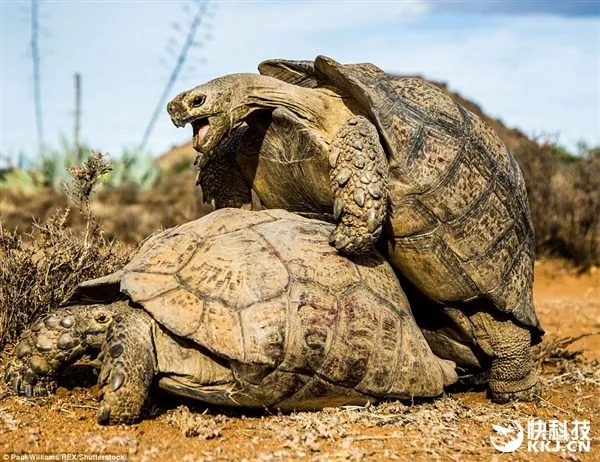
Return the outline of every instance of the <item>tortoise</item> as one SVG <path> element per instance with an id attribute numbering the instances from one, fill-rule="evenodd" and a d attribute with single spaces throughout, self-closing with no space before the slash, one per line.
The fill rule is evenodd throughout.
<path id="1" fill-rule="evenodd" d="M 364 404 L 383 398 L 435 397 L 457 379 L 454 363 L 434 356 L 417 325 L 395 274 L 382 255 L 375 251 L 349 259 L 340 255 L 325 242 L 333 226 L 283 211 L 249 211 L 223 208 L 204 217 L 152 236 L 121 271 L 82 283 L 66 305 L 43 316 L 23 333 L 14 351 L 14 360 L 4 376 L 16 393 L 28 396 L 46 395 L 54 390 L 56 372 L 89 350 L 101 349 L 99 381 L 103 397 L 97 416 L 99 423 L 131 423 L 139 418 L 152 384 L 172 393 L 219 405 L 288 410 L 312 409 L 349 404 Z"/>
<path id="2" fill-rule="evenodd" d="M 417 315 L 435 353 L 469 370 L 491 369 L 490 392 L 493 401 L 531 400 L 537 392 L 537 380 L 531 357 L 531 346 L 540 342 L 543 332 L 535 312 L 532 295 L 534 256 L 534 237 L 524 181 L 515 159 L 488 125 L 436 87 L 419 78 L 401 78 L 388 75 L 372 64 L 344 65 L 321 55 L 313 61 L 267 60 L 258 65 L 260 74 L 233 74 L 218 78 L 178 95 L 166 107 L 176 127 L 192 124 L 202 193 L 217 207 L 250 207 L 250 189 L 254 190 L 266 208 L 279 208 L 338 223 L 329 240 L 340 251 L 353 255 L 378 246 L 401 277 L 409 281 L 420 295 Z"/>

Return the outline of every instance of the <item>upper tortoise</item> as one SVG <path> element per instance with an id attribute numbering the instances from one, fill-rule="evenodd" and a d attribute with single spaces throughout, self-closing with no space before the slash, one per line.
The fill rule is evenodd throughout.
<path id="1" fill-rule="evenodd" d="M 434 351 L 468 369 L 491 369 L 490 388 L 493 400 L 502 401 L 533 398 L 538 383 L 531 358 L 531 345 L 539 342 L 543 332 L 535 313 L 532 296 L 534 253 L 534 238 L 523 177 L 513 157 L 490 127 L 439 89 L 418 78 L 391 77 L 372 64 L 343 65 L 321 55 L 313 61 L 270 60 L 259 64 L 260 74 L 231 74 L 183 92 L 170 102 L 167 109 L 176 127 L 191 123 L 200 166 L 199 179 L 205 196 L 217 207 L 249 207 L 252 187 L 267 208 L 281 208 L 338 223 L 329 241 L 344 253 L 360 253 L 370 248 L 382 233 L 378 244 L 396 270 L 427 297 L 418 303 L 431 305 L 428 310 L 420 306 L 415 312 Z"/>
<path id="2" fill-rule="evenodd" d="M 138 419 L 152 383 L 165 391 L 220 405 L 283 409 L 315 409 L 346 404 L 365 404 L 378 398 L 404 398 L 436 396 L 457 379 L 453 363 L 434 356 L 412 316 L 408 303 L 391 267 L 377 251 L 349 259 L 338 254 L 325 240 L 334 226 L 283 211 L 254 212 L 226 208 L 192 222 L 160 233 L 148 240 L 129 264 L 114 274 L 81 284 L 66 308 L 55 309 L 34 322 L 22 335 L 15 349 L 15 357 L 5 376 L 15 392 L 29 396 L 44 394 L 54 389 L 54 376 L 59 369 L 91 349 L 102 349 L 99 382 L 103 396 L 97 419 L 102 423 L 131 422 Z"/>

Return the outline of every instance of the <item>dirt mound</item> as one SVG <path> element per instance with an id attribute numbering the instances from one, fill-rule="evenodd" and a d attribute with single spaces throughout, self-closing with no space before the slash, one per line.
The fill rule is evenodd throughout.
<path id="1" fill-rule="evenodd" d="M 184 162 L 189 161 L 191 165 L 191 160 L 195 157 L 196 153 L 192 146 L 192 142 L 191 141 L 187 143 L 179 146 L 174 146 L 167 152 L 156 158 L 156 162 L 161 169 L 166 171 L 170 170 Z M 191 137 L 191 130 L 190 135 Z"/>

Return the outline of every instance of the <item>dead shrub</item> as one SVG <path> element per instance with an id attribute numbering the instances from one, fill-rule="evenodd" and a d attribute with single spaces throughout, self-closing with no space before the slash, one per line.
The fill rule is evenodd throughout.
<path id="1" fill-rule="evenodd" d="M 537 143 L 532 141 L 523 144 L 514 152 L 525 179 L 535 233 L 537 253 L 540 256 L 557 255 L 571 260 L 584 270 L 594 265 L 600 265 L 600 149 L 587 149 L 579 156 L 568 156 L 555 144 L 548 142 Z"/>
<path id="2" fill-rule="evenodd" d="M 89 201 L 92 193 L 110 167 L 101 154 L 95 154 L 80 168 L 71 170 L 74 180 L 66 190 L 84 219 L 85 226 L 77 230 L 71 229 L 67 224 L 72 213 L 70 209 L 58 210 L 42 222 L 35 220 L 25 241 L 18 232 L 5 229 L 0 222 L 0 253 L 2 260 L 0 267 L 0 345 L 14 341 L 23 328 L 40 314 L 64 302 L 80 282 L 107 274 L 119 269 L 128 261 L 130 250 L 104 237 L 102 223 L 92 215 Z"/>

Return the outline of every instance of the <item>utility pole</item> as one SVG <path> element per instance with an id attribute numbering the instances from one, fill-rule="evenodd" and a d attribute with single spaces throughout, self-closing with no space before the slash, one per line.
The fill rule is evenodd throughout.
<path id="1" fill-rule="evenodd" d="M 31 37 L 30 44 L 32 53 L 33 69 L 33 86 L 36 122 L 37 130 L 39 155 L 41 156 L 44 150 L 44 141 L 42 115 L 40 79 L 40 60 L 38 39 L 39 35 L 39 31 L 38 10 L 39 4 L 38 0 L 32 0 L 31 5 Z"/>
<path id="2" fill-rule="evenodd" d="M 74 147 L 72 163 L 76 166 L 80 165 L 81 161 L 81 156 L 79 139 L 80 125 L 80 117 L 81 113 L 80 109 L 81 87 L 81 77 L 79 73 L 75 73 L 75 112 L 74 135 Z"/>
<path id="3" fill-rule="evenodd" d="M 209 1 L 207 0 L 200 4 L 199 8 L 191 24 L 186 38 L 173 69 L 156 107 L 147 126 L 139 146 L 140 151 L 143 151 L 150 137 L 156 121 L 165 108 L 166 101 L 184 65 L 189 50 L 194 44 L 194 40 L 197 30 L 200 25 L 208 7 Z"/>

